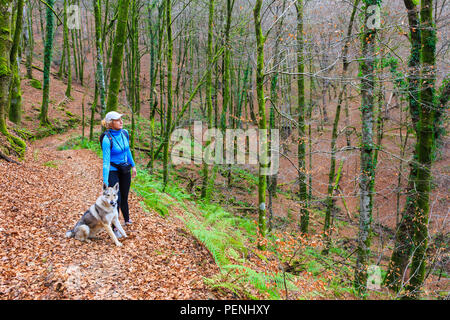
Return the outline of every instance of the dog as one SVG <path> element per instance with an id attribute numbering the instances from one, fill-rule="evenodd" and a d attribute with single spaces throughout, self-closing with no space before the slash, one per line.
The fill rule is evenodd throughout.
<path id="1" fill-rule="evenodd" d="M 116 246 L 122 246 L 122 242 L 119 242 L 111 227 L 112 223 L 117 228 L 122 236 L 126 238 L 127 236 L 119 221 L 119 218 L 117 204 L 118 199 L 119 183 L 117 183 L 112 187 L 108 187 L 103 183 L 103 191 L 102 195 L 98 197 L 96 201 L 83 215 L 72 230 L 67 231 L 66 238 L 74 238 L 84 242 L 88 242 L 88 239 L 95 239 L 98 232 L 104 228 L 113 240 Z"/>

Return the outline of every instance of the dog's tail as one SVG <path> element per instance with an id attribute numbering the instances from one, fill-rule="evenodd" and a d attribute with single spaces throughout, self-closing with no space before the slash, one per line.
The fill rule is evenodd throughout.
<path id="1" fill-rule="evenodd" d="M 66 232 L 65 236 L 66 238 L 70 238 L 74 237 L 75 234 L 73 230 L 70 230 Z"/>

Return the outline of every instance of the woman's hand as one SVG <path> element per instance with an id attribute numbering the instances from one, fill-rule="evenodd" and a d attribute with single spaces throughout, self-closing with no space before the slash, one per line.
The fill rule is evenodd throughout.
<path id="1" fill-rule="evenodd" d="M 136 167 L 132 167 L 132 178 L 135 178 L 137 174 L 137 172 Z"/>

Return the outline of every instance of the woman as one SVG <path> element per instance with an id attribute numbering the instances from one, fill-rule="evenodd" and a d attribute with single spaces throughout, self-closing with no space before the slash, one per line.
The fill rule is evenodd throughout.
<path id="1" fill-rule="evenodd" d="M 128 196 L 132 177 L 134 178 L 137 173 L 135 165 L 130 149 L 127 129 L 123 129 L 122 114 L 114 111 L 107 113 L 104 120 L 102 120 L 102 125 L 107 129 L 101 142 L 103 155 L 103 182 L 108 186 L 112 186 L 119 182 L 118 207 L 120 207 L 126 226 L 132 223 L 129 217 Z M 130 174 L 130 166 L 132 172 Z"/>

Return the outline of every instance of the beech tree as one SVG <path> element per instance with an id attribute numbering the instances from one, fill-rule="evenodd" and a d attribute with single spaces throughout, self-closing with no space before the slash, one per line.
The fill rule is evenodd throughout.
<path id="1" fill-rule="evenodd" d="M 324 234 L 326 243 L 326 247 L 322 252 L 327 255 L 330 245 L 331 239 L 331 216 L 334 205 L 333 195 L 339 182 L 336 178 L 336 143 L 338 136 L 338 128 L 342 105 L 344 102 L 344 95 L 347 89 L 347 82 L 345 82 L 339 94 L 336 110 L 335 117 L 333 124 L 331 142 L 331 154 L 330 169 L 328 178 L 327 201 L 324 226 Z M 350 64 L 347 57 L 348 53 L 350 40 L 354 21 L 360 0 L 354 0 L 353 6 L 346 34 L 345 43 L 342 50 L 342 79 L 346 76 Z"/>
<path id="2" fill-rule="evenodd" d="M 106 112 L 112 111 L 116 111 L 118 106 L 118 95 L 120 87 L 120 83 L 122 72 L 122 62 L 123 58 L 124 46 L 126 41 L 127 31 L 128 12 L 129 4 L 130 0 L 119 0 L 118 4 L 118 8 L 116 30 L 114 41 L 109 82 L 108 89 L 108 94 L 106 108 Z"/>
<path id="3" fill-rule="evenodd" d="M 54 25 L 54 15 L 53 10 L 54 0 L 50 0 L 47 2 L 46 17 L 46 33 L 44 53 L 44 64 L 43 87 L 43 95 L 41 109 L 39 117 L 41 126 L 51 126 L 48 116 L 48 111 L 50 88 L 50 70 L 52 58 L 53 45 Z"/>
<path id="4" fill-rule="evenodd" d="M 67 85 L 65 94 L 67 97 L 71 97 L 72 77 L 72 72 L 71 57 L 69 43 L 68 27 L 67 16 L 67 0 L 64 0 L 64 6 L 63 13 L 64 11 L 63 30 L 63 58 L 64 56 L 64 52 L 67 58 Z M 60 64 L 63 65 L 63 63 Z"/>
<path id="5" fill-rule="evenodd" d="M 360 203 L 359 214 L 359 226 L 357 256 L 354 285 L 357 292 L 361 295 L 366 294 L 367 272 L 372 234 L 372 217 L 375 167 L 374 166 L 374 143 L 373 139 L 374 103 L 374 92 L 375 83 L 374 79 L 375 57 L 375 44 L 377 31 L 375 27 L 370 28 L 368 23 L 371 13 L 367 7 L 375 5 L 379 6 L 379 0 L 364 0 L 364 21 L 362 37 L 362 55 L 360 64 L 361 80 L 361 122 L 362 120 L 360 155 L 361 153 L 361 168 L 359 180 Z"/>
<path id="6" fill-rule="evenodd" d="M 420 99 L 420 109 L 418 127 L 418 135 L 416 145 L 416 151 L 418 164 L 417 169 L 417 173 L 415 181 L 417 196 L 415 215 L 413 222 L 414 237 L 413 238 L 413 254 L 411 266 L 411 278 L 408 290 L 413 297 L 418 297 L 424 280 L 426 261 L 426 252 L 428 244 L 428 222 L 430 206 L 429 200 L 431 187 L 431 167 L 433 158 L 434 138 L 434 120 L 436 104 L 435 88 L 436 74 L 435 64 L 436 62 L 436 32 L 433 17 L 433 0 L 422 0 L 420 11 L 421 47 L 421 76 L 420 91 L 419 95 Z"/>
<path id="7" fill-rule="evenodd" d="M 417 155 L 414 150 L 413 155 L 413 160 L 410 164 L 410 171 L 408 179 L 408 186 L 406 204 L 402 213 L 402 217 L 397 227 L 394 248 L 391 258 L 386 278 L 386 284 L 397 292 L 401 289 L 402 282 L 407 279 L 404 279 L 405 271 L 409 261 L 411 253 L 413 240 L 413 220 L 416 204 L 416 193 L 415 182 L 417 171 Z M 420 69 L 421 33 L 418 8 L 413 0 L 405 0 L 404 4 L 407 10 L 409 29 L 409 35 L 411 47 L 408 65 L 408 73 L 407 77 L 408 83 L 408 94 L 409 110 L 411 117 L 412 125 L 417 135 L 419 116 L 419 97 Z"/>
<path id="8" fill-rule="evenodd" d="M 207 118 L 208 128 L 213 128 L 213 116 L 212 87 L 212 68 L 209 68 L 207 72 L 206 87 Z M 207 58 L 210 64 L 213 57 L 213 30 L 214 8 L 214 0 L 210 0 L 209 3 L 208 33 L 207 52 Z M 209 173 L 209 169 L 208 164 L 204 161 L 203 168 L 203 179 L 201 195 L 202 198 L 208 198 Z"/>
<path id="9" fill-rule="evenodd" d="M 254 20 L 256 40 L 257 63 L 256 72 L 256 84 L 258 107 L 258 117 L 259 115 L 258 127 L 261 131 L 267 129 L 266 113 L 265 104 L 264 89 L 263 85 L 264 81 L 264 43 L 266 38 L 263 36 L 261 24 L 261 12 L 262 0 L 257 0 L 254 7 Z M 259 149 L 260 155 L 258 193 L 258 228 L 260 237 L 264 239 L 266 235 L 266 176 L 262 172 L 268 165 L 260 158 L 265 156 L 267 159 L 267 138 L 266 133 L 260 136 L 259 144 L 261 145 Z M 259 247 L 262 249 L 266 248 L 264 244 L 260 242 Z"/>
<path id="10" fill-rule="evenodd" d="M 303 29 L 303 0 L 297 0 L 296 6 L 297 14 L 297 68 L 298 76 L 297 74 L 298 102 L 298 133 L 299 137 L 298 144 L 298 158 L 299 180 L 299 199 L 301 206 L 300 212 L 301 218 L 301 230 L 304 234 L 308 232 L 309 219 L 307 186 L 306 163 L 306 151 L 305 118 L 306 111 L 304 79 L 304 57 L 303 48 L 304 44 Z"/>
<path id="11" fill-rule="evenodd" d="M 163 169 L 163 176 L 164 190 L 167 185 L 168 181 L 169 167 L 169 143 L 172 125 L 172 110 L 173 106 L 172 87 L 172 54 L 173 50 L 172 31 L 172 18 L 171 16 L 172 12 L 171 10 L 172 6 L 170 0 L 166 0 L 165 7 L 166 28 L 167 44 L 167 50 L 166 54 L 167 64 L 167 108 L 165 129 L 164 136 Z"/>
<path id="12" fill-rule="evenodd" d="M 22 33 L 23 19 L 23 14 L 24 0 L 18 0 L 17 3 L 16 18 L 14 32 L 14 36 L 12 46 L 10 53 L 10 62 L 12 73 L 12 80 L 10 85 L 9 102 L 9 119 L 13 122 L 17 124 L 21 122 L 22 108 L 22 100 L 21 85 L 20 74 L 19 70 L 20 62 L 18 58 L 18 52 Z"/>
<path id="13" fill-rule="evenodd" d="M 5 0 L 5 1 L 0 2 L 0 79 L 0 132 L 8 141 L 9 145 L 4 146 L 0 145 L 0 157 L 9 161 L 11 161 L 9 157 L 4 153 L 16 153 L 21 159 L 24 155 L 26 146 L 23 140 L 10 133 L 7 128 L 6 123 L 6 118 L 9 93 L 9 86 L 12 73 L 10 63 L 10 52 L 12 43 L 11 38 L 10 20 L 12 9 L 12 1 Z"/>

